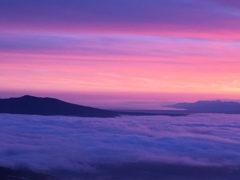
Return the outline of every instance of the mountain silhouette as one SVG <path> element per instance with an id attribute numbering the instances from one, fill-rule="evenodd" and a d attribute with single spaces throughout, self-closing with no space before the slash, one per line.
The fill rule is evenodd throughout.
<path id="1" fill-rule="evenodd" d="M 171 105 L 165 106 L 167 107 L 178 108 L 187 110 L 187 112 L 196 113 L 223 113 L 236 114 L 240 114 L 240 103 L 234 102 L 230 102 L 217 100 L 215 101 L 198 101 L 194 103 L 179 103 Z"/>
<path id="2" fill-rule="evenodd" d="M 117 112 L 112 111 L 108 110 L 104 110 L 96 108 L 85 106 L 73 104 L 56 99 L 52 98 L 47 98 L 49 97 L 43 98 L 26 95 L 18 98 L 0 99 L 0 113 L 21 114 L 42 115 L 60 115 L 69 116 L 90 117 L 115 117 L 119 115 Z"/>

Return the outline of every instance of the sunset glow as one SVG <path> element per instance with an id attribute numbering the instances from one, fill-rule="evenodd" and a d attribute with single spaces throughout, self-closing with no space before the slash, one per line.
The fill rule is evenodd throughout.
<path id="1" fill-rule="evenodd" d="M 65 0 L 39 1 L 0 0 L 0 7 L 0 98 L 29 93 L 47 96 L 52 95 L 57 97 L 62 93 L 64 98 L 69 101 L 93 105 L 111 101 L 115 103 L 134 101 L 164 102 L 191 101 L 202 99 L 230 99 L 239 100 L 240 94 L 240 5 L 239 1 L 211 0 L 207 1 L 197 0 L 177 1 L 179 0 L 161 1 L 154 0 L 146 1 L 108 0 L 104 1 L 74 0 L 70 2 Z M 75 94 L 75 99 L 69 98 L 66 94 Z M 102 94 L 109 94 L 109 98 L 105 101 Z M 84 99 L 87 92 L 89 100 Z"/>

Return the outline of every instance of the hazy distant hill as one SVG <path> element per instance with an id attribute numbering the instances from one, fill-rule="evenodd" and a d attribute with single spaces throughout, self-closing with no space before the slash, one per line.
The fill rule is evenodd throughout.
<path id="1" fill-rule="evenodd" d="M 117 112 L 99 109 L 90 107 L 73 104 L 62 101 L 57 99 L 51 98 L 43 98 L 26 95 L 18 98 L 0 99 L 0 113 L 21 114 L 43 115 L 61 115 L 70 116 L 91 117 L 114 117 L 119 115 Z"/>
<path id="2" fill-rule="evenodd" d="M 228 113 L 239 114 L 240 112 L 240 103 L 234 102 L 227 102 L 216 100 L 218 101 L 198 101 L 194 103 L 180 103 L 166 106 L 169 107 L 176 108 L 185 109 L 189 112 L 198 113 Z"/>

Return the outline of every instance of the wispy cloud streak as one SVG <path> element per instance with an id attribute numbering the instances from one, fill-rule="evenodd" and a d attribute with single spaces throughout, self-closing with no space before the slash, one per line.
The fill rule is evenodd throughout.
<path id="1" fill-rule="evenodd" d="M 148 34 L 176 36 L 209 37 L 228 37 L 239 38 L 239 22 L 238 3 L 234 1 L 227 2 L 228 8 L 226 8 L 226 1 L 202 1 L 198 0 L 190 1 L 191 0 L 184 1 L 172 0 L 167 2 L 163 1 L 140 1 L 134 0 L 130 2 L 125 0 L 103 1 L 68 1 L 64 0 L 58 1 L 53 0 L 49 1 L 44 0 L 40 2 L 27 0 L 23 1 L 10 0 L 1 3 L 1 23 L 0 25 L 1 29 L 12 29 L 42 31 L 56 31 L 82 33 L 94 33 L 98 32 L 105 33 L 119 33 Z"/>
<path id="2" fill-rule="evenodd" d="M 178 93 L 183 94 L 188 93 L 192 98 L 194 93 L 205 94 L 222 94 L 229 97 L 234 94 L 235 98 L 239 97 L 240 82 L 239 65 L 239 38 L 240 24 L 239 5 L 238 1 L 212 0 L 207 1 L 197 0 L 186 0 L 182 1 L 176 0 L 163 1 L 151 0 L 147 1 L 139 0 L 108 0 L 104 1 L 86 0 L 74 0 L 70 1 L 64 0 L 45 0 L 39 1 L 21 0 L 0 0 L 0 82 L 1 86 L 0 91 L 30 91 L 81 92 L 131 93 Z M 200 98 L 205 100 L 207 95 Z M 9 96 L 14 95 L 9 92 Z"/>

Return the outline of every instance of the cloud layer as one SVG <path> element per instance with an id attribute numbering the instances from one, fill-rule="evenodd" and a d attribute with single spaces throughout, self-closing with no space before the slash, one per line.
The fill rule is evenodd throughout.
<path id="1" fill-rule="evenodd" d="M 1 58 L 0 75 L 1 92 L 9 92 L 8 96 L 14 96 L 10 91 L 37 92 L 64 92 L 68 93 L 81 92 L 131 93 L 135 94 L 146 93 L 150 94 L 157 93 L 163 96 L 156 101 L 163 101 L 164 93 L 183 94 L 187 92 L 194 102 L 195 93 L 202 94 L 201 99 L 205 99 L 212 94 L 223 94 L 225 98 L 238 98 L 240 86 L 239 61 L 239 37 L 240 25 L 239 2 L 235 0 L 230 1 L 222 0 L 170 0 L 166 1 L 160 0 L 128 0 L 70 0 L 40 0 L 42 2 L 26 0 L 0 0 L 0 54 Z"/>
<path id="2" fill-rule="evenodd" d="M 195 172 L 202 171 L 203 175 L 211 174 L 211 169 L 227 177 L 233 177 L 240 172 L 240 139 L 238 135 L 240 130 L 240 115 L 232 115 L 200 114 L 183 117 L 176 117 L 154 116 L 150 117 L 144 116 L 139 117 L 129 116 L 107 119 L 52 116 L 46 117 L 1 114 L 0 117 L 1 130 L 0 135 L 0 166 L 13 167 L 26 167 L 38 171 L 46 172 L 57 176 L 73 177 L 86 176 L 105 176 L 110 175 L 114 177 L 117 173 L 124 172 L 126 176 L 130 176 L 130 170 L 126 171 L 126 167 L 132 168 L 132 172 L 144 171 L 145 170 L 157 176 L 164 176 L 164 174 L 158 173 L 159 168 L 172 171 L 180 177 L 185 176 L 189 176 L 188 170 Z M 177 171 L 178 168 L 182 168 L 182 173 Z M 168 177 L 173 178 L 169 172 Z M 216 177 L 213 173 L 211 177 Z"/>
<path id="3" fill-rule="evenodd" d="M 0 19 L 1 21 L 0 28 L 5 29 L 12 29 L 42 31 L 53 31 L 83 33 L 94 33 L 98 32 L 105 33 L 125 33 L 159 35 L 181 36 L 202 37 L 239 37 L 239 4 L 236 0 L 231 2 L 215 0 L 206 1 L 194 0 L 189 0 L 181 1 L 177 0 L 165 1 L 158 1 L 154 0 L 148 1 L 136 0 L 128 1 L 124 0 L 104 1 L 74 0 L 70 2 L 66 0 L 61 0 L 57 1 L 53 0 L 50 1 L 44 0 L 40 2 L 26 0 L 22 1 L 12 0 L 6 1 L 2 0 L 0 11 Z"/>
<path id="4" fill-rule="evenodd" d="M 26 33 L 0 32 L 0 52 L 2 59 L 0 69 L 0 83 L 4 84 L 0 90 L 44 91 L 87 92 L 142 92 L 151 93 L 156 92 L 167 93 L 183 93 L 187 92 L 192 93 L 225 93 L 229 96 L 234 94 L 238 94 L 240 85 L 239 74 L 239 43 L 236 41 L 212 41 L 204 39 L 178 38 L 127 35 L 84 35 L 56 34 Z"/>

